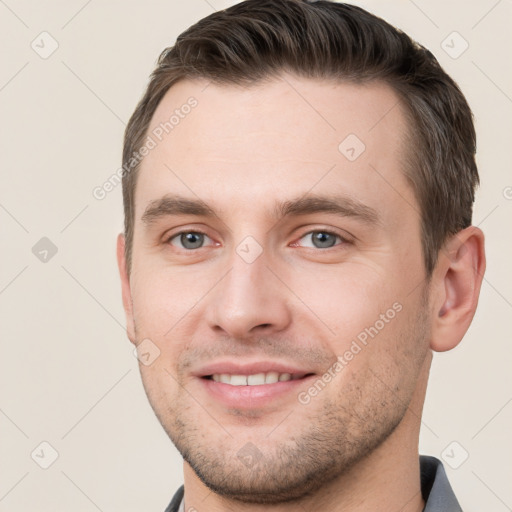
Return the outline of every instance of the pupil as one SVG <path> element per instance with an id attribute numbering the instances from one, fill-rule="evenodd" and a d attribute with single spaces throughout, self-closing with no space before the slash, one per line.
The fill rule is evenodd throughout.
<path id="1" fill-rule="evenodd" d="M 200 247 L 202 245 L 204 236 L 200 233 L 186 233 L 181 235 L 181 242 L 184 248 L 188 249 L 192 249 Z"/>

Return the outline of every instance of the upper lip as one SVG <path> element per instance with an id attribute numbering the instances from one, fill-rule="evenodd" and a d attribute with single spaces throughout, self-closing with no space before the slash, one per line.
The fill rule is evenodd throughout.
<path id="1" fill-rule="evenodd" d="M 216 374 L 245 375 L 253 375 L 261 373 L 275 372 L 280 373 L 289 373 L 296 377 L 299 377 L 314 373 L 312 370 L 284 362 L 268 361 L 248 362 L 244 363 L 235 361 L 219 361 L 208 364 L 202 367 L 194 373 L 195 376 L 202 377 L 210 376 Z"/>

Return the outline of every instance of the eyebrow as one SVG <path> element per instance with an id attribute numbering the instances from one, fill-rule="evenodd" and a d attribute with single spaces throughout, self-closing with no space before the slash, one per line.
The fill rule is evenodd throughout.
<path id="1" fill-rule="evenodd" d="M 368 224 L 374 225 L 380 223 L 380 218 L 376 210 L 355 199 L 345 195 L 322 195 L 309 194 L 295 199 L 278 202 L 273 209 L 275 218 L 279 219 L 291 216 L 299 216 L 317 213 L 330 213 L 345 217 L 350 217 Z M 150 202 L 141 218 L 144 224 L 149 225 L 166 216 L 181 215 L 190 215 L 206 217 L 218 217 L 217 213 L 201 199 L 192 199 L 177 195 L 167 194 L 161 198 Z"/>
<path id="2" fill-rule="evenodd" d="M 310 194 L 295 200 L 281 202 L 276 207 L 275 211 L 276 217 L 297 216 L 318 213 L 332 213 L 344 217 L 351 217 L 368 224 L 379 224 L 380 218 L 376 210 L 355 199 L 345 195 L 332 195 L 324 196 Z"/>
<path id="3" fill-rule="evenodd" d="M 174 195 L 166 195 L 161 198 L 150 202 L 146 208 L 142 218 L 144 224 L 149 225 L 161 218 L 174 215 L 191 215 L 207 217 L 212 217 L 217 216 L 213 209 L 209 207 L 206 203 L 198 199 L 190 199 L 185 197 Z"/>

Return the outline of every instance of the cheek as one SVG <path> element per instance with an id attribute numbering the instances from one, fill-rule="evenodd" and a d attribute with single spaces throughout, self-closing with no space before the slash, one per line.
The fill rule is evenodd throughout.
<path id="1" fill-rule="evenodd" d="M 182 377 L 178 374 L 177 367 L 178 361 L 193 339 L 197 338 L 197 331 L 204 317 L 202 314 L 208 290 L 212 287 L 213 278 L 218 279 L 218 274 L 211 276 L 197 271 L 159 268 L 157 272 L 146 269 L 137 273 L 132 286 L 132 293 L 135 328 L 135 332 L 138 343 L 148 343 L 150 354 L 156 354 L 154 361 L 149 365 L 140 364 L 141 373 L 146 391 L 152 403 L 166 403 L 165 396 L 173 396 L 174 401 L 179 390 Z"/>
<path id="2" fill-rule="evenodd" d="M 294 284 L 290 286 L 307 307 L 311 321 L 325 325 L 326 340 L 331 339 L 334 345 L 339 344 L 339 350 L 343 349 L 345 344 L 366 328 L 372 326 L 379 320 L 381 315 L 392 308 L 399 294 L 390 279 L 383 274 L 368 271 L 363 265 L 346 265 L 338 268 L 322 269 L 319 273 L 310 272 L 295 276 Z M 390 315 L 394 316 L 394 311 L 390 311 Z"/>
<path id="3" fill-rule="evenodd" d="M 132 286 L 132 294 L 135 324 L 139 334 L 151 335 L 162 338 L 170 336 L 176 326 L 192 312 L 195 306 L 205 294 L 206 287 L 209 280 L 194 272 L 185 273 L 175 269 L 167 269 L 161 268 L 153 271 L 149 270 L 138 272 Z"/>

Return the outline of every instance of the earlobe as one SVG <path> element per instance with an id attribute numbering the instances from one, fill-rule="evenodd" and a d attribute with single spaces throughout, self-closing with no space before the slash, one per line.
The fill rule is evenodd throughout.
<path id="1" fill-rule="evenodd" d="M 135 344 L 135 333 L 133 313 L 133 308 L 129 276 L 127 271 L 127 267 L 125 253 L 125 238 L 122 233 L 117 236 L 117 259 L 120 277 L 121 281 L 123 306 L 125 311 L 127 335 L 131 342 Z"/>
<path id="2" fill-rule="evenodd" d="M 485 267 L 484 236 L 479 228 L 470 226 L 450 238 L 444 245 L 439 255 L 439 260 L 434 271 L 435 290 L 431 345 L 432 350 L 439 351 L 445 351 L 454 348 L 462 339 L 470 325 L 476 309 Z"/>

